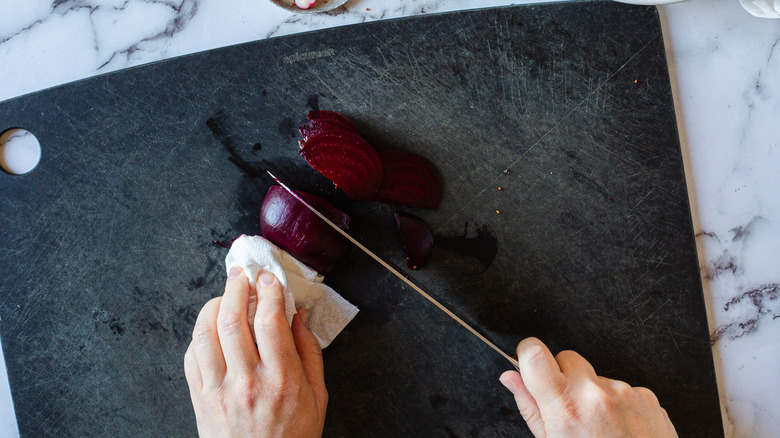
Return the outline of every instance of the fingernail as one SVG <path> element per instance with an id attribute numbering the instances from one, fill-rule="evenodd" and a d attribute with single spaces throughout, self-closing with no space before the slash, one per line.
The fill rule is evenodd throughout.
<path id="1" fill-rule="evenodd" d="M 505 378 L 503 374 L 499 380 L 513 395 L 517 394 L 518 389 L 516 388 L 510 380 Z"/>
<path id="2" fill-rule="evenodd" d="M 272 273 L 265 271 L 260 274 L 257 280 L 257 283 L 259 287 L 266 287 L 270 286 L 274 283 L 275 279 L 275 277 Z"/>
<path id="3" fill-rule="evenodd" d="M 308 328 L 308 323 L 309 323 L 307 310 L 304 308 L 299 308 L 297 312 L 304 326 Z"/>
<path id="4" fill-rule="evenodd" d="M 239 267 L 234 267 L 229 271 L 228 278 L 229 279 L 231 279 L 237 277 L 242 271 L 243 270 Z"/>

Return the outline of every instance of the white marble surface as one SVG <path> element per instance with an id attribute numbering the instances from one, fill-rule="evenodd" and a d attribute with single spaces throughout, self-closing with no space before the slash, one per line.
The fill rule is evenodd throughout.
<path id="1" fill-rule="evenodd" d="M 663 18 L 698 242 L 726 432 L 729 437 L 780 437 L 780 209 L 780 21 L 755 18 L 741 8 L 738 0 L 694 0 L 662 7 Z M 233 44 L 297 32 L 402 16 L 526 2 L 494 0 L 351 0 L 337 13 L 314 15 L 294 15 L 262 0 L 0 0 L 0 100 L 97 74 L 162 59 Z M 6 383 L 0 383 L 0 436 L 15 436 L 15 424 Z"/>

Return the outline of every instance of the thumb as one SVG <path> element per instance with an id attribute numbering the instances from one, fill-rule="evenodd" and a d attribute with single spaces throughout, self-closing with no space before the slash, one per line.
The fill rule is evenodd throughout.
<path id="1" fill-rule="evenodd" d="M 324 380 L 324 366 L 322 352 L 317 339 L 311 330 L 307 327 L 308 323 L 308 315 L 305 308 L 300 308 L 294 318 L 292 324 L 292 331 L 297 351 L 303 367 L 306 378 L 313 390 L 323 416 L 327 403 L 328 396 Z"/>
<path id="2" fill-rule="evenodd" d="M 566 388 L 567 378 L 561 371 L 559 365 L 549 350 L 539 339 L 531 337 L 525 339 L 518 345 L 517 350 L 519 369 L 526 387 L 529 393 L 543 410 L 552 403 L 556 402 L 563 394 Z"/>
<path id="3" fill-rule="evenodd" d="M 536 438 L 546 438 L 546 433 L 543 420 L 538 406 L 536 401 L 530 393 L 527 388 L 520 373 L 515 371 L 506 371 L 501 375 L 500 380 L 503 385 L 513 394 L 519 411 L 531 431 Z"/>

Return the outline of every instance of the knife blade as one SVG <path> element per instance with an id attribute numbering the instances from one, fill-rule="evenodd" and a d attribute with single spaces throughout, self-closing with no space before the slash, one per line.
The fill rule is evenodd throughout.
<path id="1" fill-rule="evenodd" d="M 459 324 L 485 344 L 498 353 L 512 364 L 515 368 L 519 370 L 519 365 L 517 360 L 506 353 L 483 335 L 434 298 L 411 280 L 407 274 L 403 273 L 390 264 L 363 245 L 355 238 L 346 231 L 339 227 L 300 196 L 286 184 L 283 182 L 270 171 L 266 171 L 278 184 L 317 216 L 365 253 L 397 277 L 447 315 Z"/>

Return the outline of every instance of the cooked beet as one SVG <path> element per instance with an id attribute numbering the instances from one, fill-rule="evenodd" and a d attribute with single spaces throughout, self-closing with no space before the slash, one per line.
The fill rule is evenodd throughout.
<path id="1" fill-rule="evenodd" d="M 433 249 L 434 239 L 432 231 L 429 225 L 422 219 L 413 215 L 397 211 L 394 215 L 397 229 L 399 234 L 406 260 L 407 265 L 410 269 L 415 270 L 423 266 L 429 259 Z"/>
<path id="2" fill-rule="evenodd" d="M 319 272 L 326 273 L 348 260 L 355 246 L 317 216 L 280 186 L 272 186 L 267 192 L 262 205 L 260 219 L 262 235 L 267 239 Z M 301 197 L 342 229 L 349 230 L 351 226 L 351 218 L 320 197 L 303 192 L 298 192 Z"/>
<path id="3" fill-rule="evenodd" d="M 356 132 L 344 130 L 325 131 L 305 141 L 299 153 L 312 167 L 330 180 L 352 198 L 356 200 L 366 200 L 379 188 L 382 182 L 382 164 L 378 154 L 371 145 Z"/>
<path id="4" fill-rule="evenodd" d="M 430 163 L 419 155 L 395 150 L 387 150 L 379 154 L 382 163 L 383 179 L 380 190 L 375 197 L 381 201 L 399 204 L 411 207 L 433 209 L 437 207 L 440 194 L 439 181 L 436 171 Z"/>

